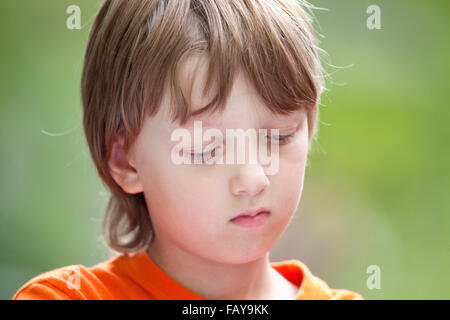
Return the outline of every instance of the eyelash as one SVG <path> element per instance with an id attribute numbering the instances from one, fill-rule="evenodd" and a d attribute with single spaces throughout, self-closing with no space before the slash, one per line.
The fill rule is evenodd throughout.
<path id="1" fill-rule="evenodd" d="M 294 135 L 295 134 L 292 134 L 288 135 L 267 135 L 270 136 L 274 136 L 278 137 L 278 141 L 277 139 L 278 144 L 283 145 L 289 143 Z M 190 153 L 191 157 L 197 157 L 202 159 L 207 156 L 212 156 L 212 152 L 216 151 L 217 148 L 215 148 L 211 150 L 203 153 Z"/>
<path id="2" fill-rule="evenodd" d="M 271 135 L 274 136 L 278 137 L 277 143 L 278 142 L 281 146 L 282 145 L 289 143 L 294 135 L 295 134 L 292 134 L 288 135 Z"/>
<path id="3" fill-rule="evenodd" d="M 215 148 L 211 150 L 203 153 L 190 153 L 192 161 L 193 160 L 195 160 L 195 158 L 202 158 L 200 159 L 205 160 L 204 158 L 207 156 L 211 157 L 213 152 L 214 152 L 218 149 L 216 148 Z"/>

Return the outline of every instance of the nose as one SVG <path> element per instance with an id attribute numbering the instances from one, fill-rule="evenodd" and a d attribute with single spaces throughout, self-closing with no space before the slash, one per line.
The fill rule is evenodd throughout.
<path id="1" fill-rule="evenodd" d="M 244 195 L 255 196 L 262 192 L 269 184 L 269 181 L 264 171 L 264 170 L 260 164 L 243 164 L 239 165 L 236 165 L 236 171 L 233 176 L 230 182 L 230 186 L 232 194 L 237 196 Z"/>

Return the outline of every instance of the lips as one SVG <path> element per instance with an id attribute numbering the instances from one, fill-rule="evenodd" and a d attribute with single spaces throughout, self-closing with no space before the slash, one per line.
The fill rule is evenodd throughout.
<path id="1" fill-rule="evenodd" d="M 270 213 L 270 211 L 264 208 L 259 208 L 261 209 L 247 211 L 242 213 L 235 217 L 230 220 L 232 221 L 240 217 L 253 217 L 259 214 L 264 212 L 265 213 Z"/>
<path id="2" fill-rule="evenodd" d="M 257 227 L 261 227 L 269 220 L 270 211 L 263 208 L 253 211 L 247 211 L 237 216 L 230 220 L 233 224 L 242 228 L 247 229 L 251 228 L 252 229 L 260 229 Z"/>

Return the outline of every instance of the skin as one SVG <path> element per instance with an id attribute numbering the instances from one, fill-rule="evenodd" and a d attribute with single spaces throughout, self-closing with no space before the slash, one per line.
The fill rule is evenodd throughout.
<path id="1" fill-rule="evenodd" d="M 288 116 L 275 115 L 271 114 L 244 73 L 238 72 L 224 113 L 203 115 L 196 120 L 203 120 L 204 131 L 207 124 L 224 132 L 226 128 L 280 129 L 280 135 L 295 133 L 289 143 L 279 146 L 279 171 L 274 175 L 266 175 L 264 168 L 259 164 L 187 164 L 175 165 L 171 160 L 171 148 L 178 142 L 170 141 L 171 132 L 181 126 L 170 121 L 168 110 L 169 94 L 166 90 L 160 111 L 153 117 L 147 117 L 139 135 L 127 154 L 122 150 L 122 140 L 118 139 L 114 145 L 109 164 L 112 176 L 125 191 L 131 193 L 143 192 L 148 206 L 155 233 L 147 252 L 151 259 L 170 276 L 187 288 L 209 299 L 294 299 L 299 289 L 269 266 L 269 252 L 284 231 L 294 214 L 301 197 L 309 143 L 306 111 L 300 110 Z M 253 210 L 261 207 L 271 210 L 269 217 L 264 225 L 256 228 L 246 229 L 232 223 L 230 219 L 248 210 Z M 209 97 L 200 95 L 205 73 L 202 67 L 195 78 L 192 100 L 194 109 L 206 103 Z M 191 122 L 184 126 L 193 133 L 193 127 Z M 189 68 L 193 61 L 184 65 Z"/>

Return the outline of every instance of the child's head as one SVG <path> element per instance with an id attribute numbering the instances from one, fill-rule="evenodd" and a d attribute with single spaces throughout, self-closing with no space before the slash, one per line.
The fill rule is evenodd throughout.
<path id="1" fill-rule="evenodd" d="M 84 127 L 90 151 L 100 176 L 112 193 L 103 225 L 105 238 L 110 247 L 121 252 L 131 252 L 146 248 L 154 238 L 166 248 L 175 246 L 212 260 L 237 263 L 253 259 L 271 248 L 286 227 L 296 208 L 301 195 L 308 150 L 317 132 L 318 104 L 324 87 L 323 75 L 310 17 L 301 7 L 308 4 L 298 0 L 106 0 L 100 10 L 92 28 L 86 52 L 82 81 L 82 95 L 84 111 Z M 257 128 L 278 129 L 280 135 L 293 136 L 279 146 L 279 169 L 276 175 L 267 176 L 260 164 L 228 165 L 175 165 L 171 159 L 171 133 L 180 126 L 191 130 L 194 119 L 216 128 Z M 245 230 L 229 221 L 244 211 L 262 208 L 272 211 L 266 225 Z M 201 144 L 188 151 L 198 150 Z"/>

